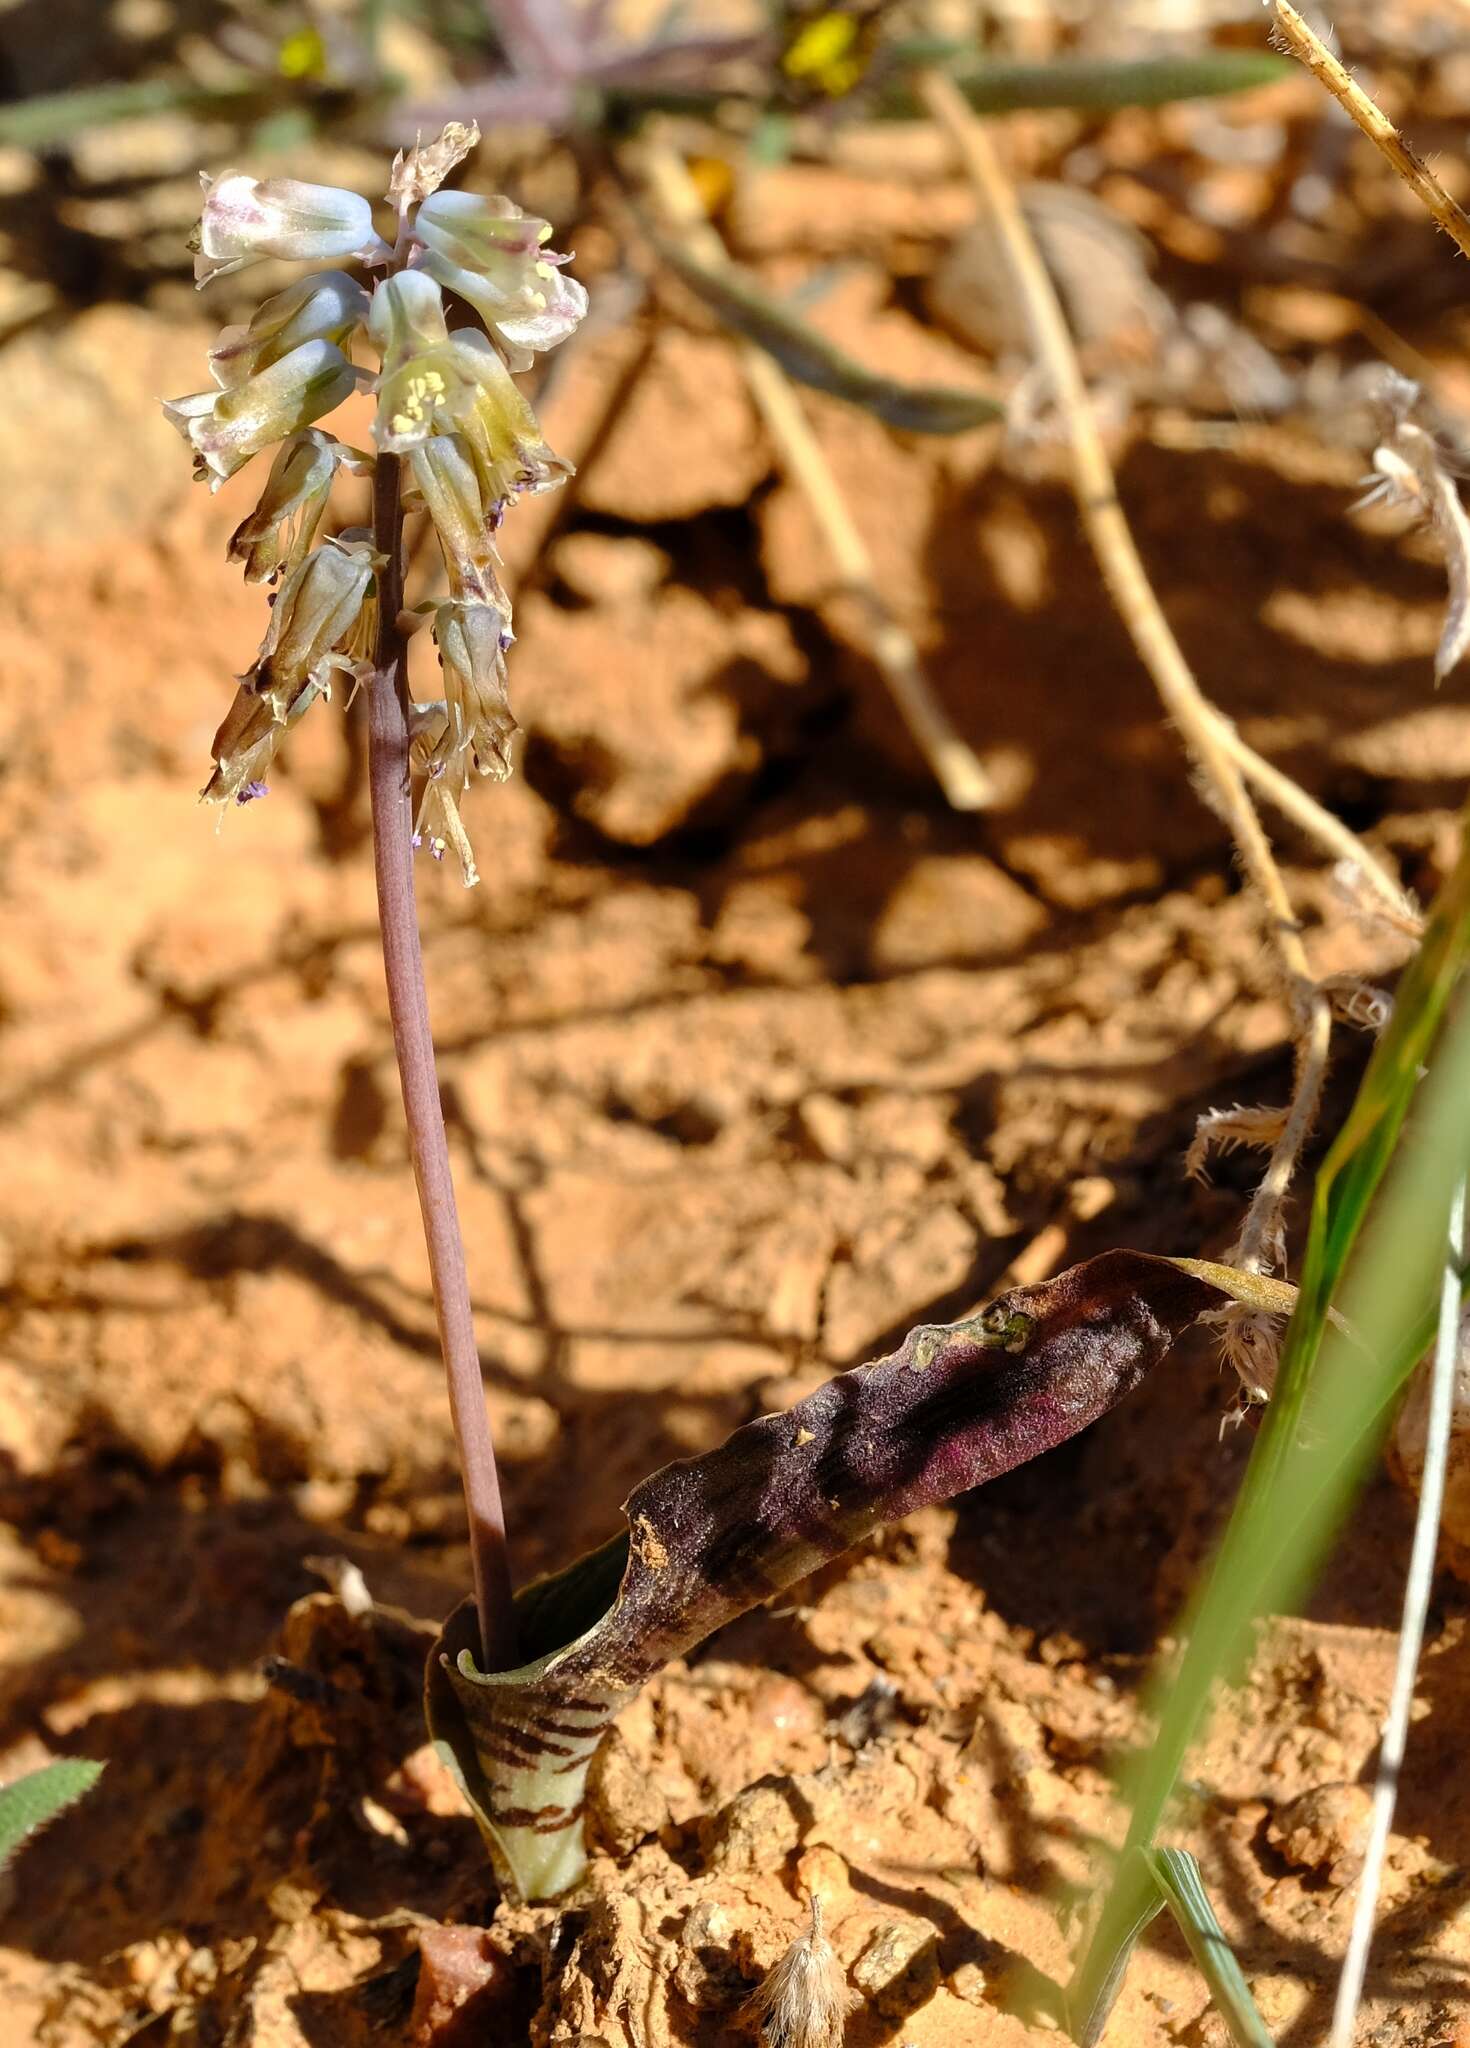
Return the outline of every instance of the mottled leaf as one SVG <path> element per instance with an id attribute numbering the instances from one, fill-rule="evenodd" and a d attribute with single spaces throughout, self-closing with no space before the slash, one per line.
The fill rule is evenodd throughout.
<path id="1" fill-rule="evenodd" d="M 828 1381 L 787 1413 L 760 1417 L 703 1457 L 672 1463 L 641 1483 L 626 1503 L 627 1529 L 609 1544 L 519 1595 L 516 1610 L 523 1667 L 488 1675 L 475 1668 L 476 1616 L 468 1601 L 451 1616 L 428 1664 L 427 1709 L 432 1735 L 471 1803 L 505 1891 L 525 1898 L 552 1897 L 574 1883 L 583 1868 L 583 1790 L 588 1767 L 612 1718 L 666 1662 L 894 1519 L 977 1486 L 1056 1446 L 1105 1413 L 1163 1358 L 1181 1331 L 1241 1284 L 1229 1269 L 1114 1250 L 1039 1285 L 1013 1289 L 964 1322 L 911 1331 L 893 1354 Z"/>

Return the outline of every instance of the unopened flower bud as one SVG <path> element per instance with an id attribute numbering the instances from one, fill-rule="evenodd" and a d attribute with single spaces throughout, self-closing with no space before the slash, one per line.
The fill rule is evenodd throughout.
<path id="1" fill-rule="evenodd" d="M 248 324 L 225 329 L 209 355 L 210 369 L 218 386 L 234 388 L 307 341 L 325 339 L 346 350 L 351 337 L 366 321 L 370 302 L 367 291 L 344 272 L 327 270 L 304 278 L 263 302 Z"/>
<path id="2" fill-rule="evenodd" d="M 278 450 L 257 508 L 237 527 L 228 544 L 227 558 L 242 564 L 247 582 L 267 581 L 295 569 L 310 547 L 339 465 L 360 476 L 370 469 L 372 460 L 317 429 L 309 428 L 285 441 Z"/>
<path id="3" fill-rule="evenodd" d="M 571 259 L 543 248 L 552 230 L 547 222 L 526 215 L 508 199 L 454 191 L 436 191 L 424 199 L 414 220 L 415 263 L 474 307 L 515 370 L 530 367 L 533 352 L 551 349 L 572 332 L 587 310 L 587 294 L 582 284 L 561 274 L 560 266 Z"/>
<path id="4" fill-rule="evenodd" d="M 263 448 L 303 428 L 334 409 L 356 388 L 357 374 L 335 343 L 316 339 L 303 344 L 236 387 L 193 394 L 164 403 L 165 414 L 194 449 L 196 479 L 208 479 L 212 492 Z"/>
<path id="5" fill-rule="evenodd" d="M 384 262 L 392 253 L 373 228 L 371 206 L 364 197 L 344 189 L 287 179 L 260 180 L 232 170 L 212 179 L 203 175 L 204 207 L 194 235 L 196 285 L 265 257 L 311 261 L 350 258 L 367 263 Z"/>

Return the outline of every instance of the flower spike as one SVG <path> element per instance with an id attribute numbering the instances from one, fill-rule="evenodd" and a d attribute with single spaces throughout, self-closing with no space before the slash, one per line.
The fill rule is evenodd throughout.
<path id="1" fill-rule="evenodd" d="M 544 441 L 534 410 L 511 376 L 573 331 L 587 309 L 586 291 L 561 271 L 568 259 L 546 247 L 552 229 L 505 198 L 440 189 L 480 140 L 477 127 L 458 123 L 395 158 L 388 195 L 399 226 L 394 248 L 375 232 L 370 201 L 342 188 L 231 171 L 203 179 L 204 205 L 192 242 L 198 284 L 262 258 L 381 268 L 366 285 L 342 266 L 319 269 L 267 297 L 246 322 L 224 329 L 209 355 L 211 388 L 165 402 L 164 412 L 192 449 L 196 476 L 216 491 L 259 452 L 274 455 L 256 507 L 234 527 L 227 551 L 249 580 L 276 586 L 267 633 L 215 738 L 207 799 L 247 804 L 265 793 L 272 760 L 286 729 L 344 673 L 356 684 L 372 675 L 382 552 L 356 529 L 319 539 L 339 470 L 363 477 L 382 459 L 403 464 L 395 504 L 432 519 L 447 577 L 448 597 L 427 601 L 443 676 L 443 697 L 409 706 L 412 768 L 421 779 L 417 840 L 439 858 L 453 848 L 468 885 L 479 879 L 459 808 L 472 780 L 508 776 L 515 723 L 508 706 L 505 655 L 513 640 L 510 605 L 500 582 L 495 530 L 516 497 L 559 486 L 573 471 Z M 375 390 L 374 456 L 350 448 L 316 424 L 359 388 Z M 351 360 L 363 340 L 377 352 L 377 373 Z"/>

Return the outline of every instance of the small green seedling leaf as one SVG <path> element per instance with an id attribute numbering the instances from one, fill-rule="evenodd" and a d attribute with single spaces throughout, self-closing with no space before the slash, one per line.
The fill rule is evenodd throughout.
<path id="1" fill-rule="evenodd" d="M 97 1783 L 104 1765 L 88 1759 L 60 1759 L 0 1788 L 0 1869 L 32 1835 L 84 1797 Z"/>
<path id="2" fill-rule="evenodd" d="M 1003 418 L 1004 406 L 987 394 L 955 387 L 907 384 L 874 372 L 837 347 L 735 265 L 706 266 L 651 228 L 647 229 L 660 256 L 729 330 L 770 354 L 794 381 L 864 409 L 891 427 L 907 432 L 944 435 L 959 433 Z"/>
<path id="3" fill-rule="evenodd" d="M 1143 1860 L 1163 1901 L 1168 1906 L 1209 1989 L 1211 1999 L 1227 2024 L 1236 2048 L 1273 2048 L 1272 2040 L 1258 2012 L 1248 1986 L 1205 1892 L 1196 1859 L 1185 1851 L 1169 1848 L 1143 1850 Z"/>

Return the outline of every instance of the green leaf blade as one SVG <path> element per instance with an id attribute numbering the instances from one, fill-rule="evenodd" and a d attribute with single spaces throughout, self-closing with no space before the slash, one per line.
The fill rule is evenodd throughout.
<path id="1" fill-rule="evenodd" d="M 36 1832 L 86 1796 L 101 1777 L 103 1764 L 89 1759 L 60 1759 L 0 1788 L 0 1868 Z"/>
<path id="2" fill-rule="evenodd" d="M 1174 1848 L 1143 1851 L 1146 1867 L 1175 1920 L 1208 1987 L 1211 1999 L 1225 2020 L 1237 2048 L 1273 2048 L 1272 2040 L 1256 2007 L 1242 1971 L 1208 1898 L 1195 1857 Z"/>

